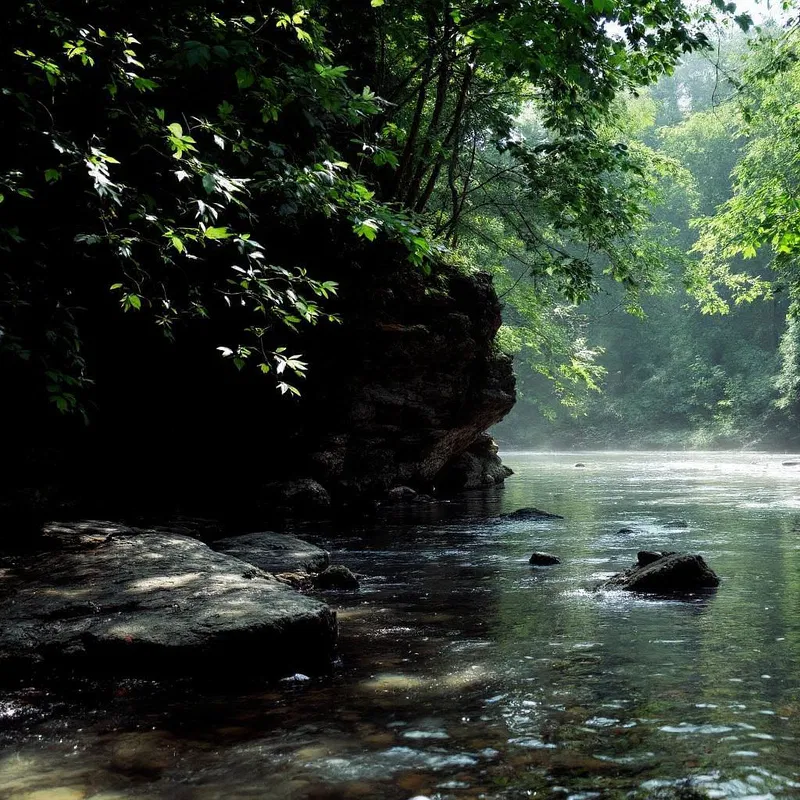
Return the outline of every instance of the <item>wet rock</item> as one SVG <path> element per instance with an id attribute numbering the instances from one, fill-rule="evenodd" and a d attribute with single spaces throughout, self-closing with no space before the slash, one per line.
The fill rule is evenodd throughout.
<path id="1" fill-rule="evenodd" d="M 267 484 L 261 489 L 260 503 L 274 512 L 290 514 L 297 514 L 303 517 L 319 516 L 330 509 L 331 503 L 331 498 L 327 490 L 315 480 L 308 478 L 296 479 L 298 480 L 275 482 Z"/>
<path id="2" fill-rule="evenodd" d="M 574 465 L 575 468 L 585 468 L 586 466 L 586 464 L 581 462 L 579 462 Z"/>
<path id="3" fill-rule="evenodd" d="M 498 454 L 498 446 L 490 434 L 483 433 L 462 453 L 451 460 L 435 479 L 436 487 L 445 491 L 459 491 L 483 488 L 499 484 L 514 473 L 511 469 L 503 465 Z"/>
<path id="4" fill-rule="evenodd" d="M 783 463 L 782 461 L 782 466 L 790 467 L 799 466 L 800 466 L 800 461 L 784 461 Z"/>
<path id="5" fill-rule="evenodd" d="M 668 555 L 675 555 L 675 551 L 649 551 L 646 550 L 637 552 L 637 562 L 639 566 L 643 567 Z"/>
<path id="6" fill-rule="evenodd" d="M 529 563 L 530 565 L 539 566 L 546 566 L 560 564 L 561 560 L 557 557 L 548 553 L 536 551 L 530 556 Z"/>
<path id="7" fill-rule="evenodd" d="M 320 572 L 328 567 L 330 563 L 329 553 L 321 548 L 290 535 L 271 532 L 259 532 L 216 540 L 210 546 L 217 551 L 237 558 L 270 573 L 285 573 Z"/>
<path id="8" fill-rule="evenodd" d="M 360 584 L 358 578 L 346 567 L 342 565 L 332 565 L 314 577 L 314 584 L 318 589 L 325 590 L 331 590 L 335 589 L 346 590 L 351 590 L 358 589 Z"/>
<path id="9" fill-rule="evenodd" d="M 668 528 L 679 529 L 687 529 L 689 526 L 688 521 L 677 519 L 671 520 L 664 523 L 664 527 Z"/>
<path id="10" fill-rule="evenodd" d="M 636 533 L 635 529 L 628 527 L 621 527 L 617 532 L 618 534 L 622 534 L 627 535 Z"/>
<path id="11" fill-rule="evenodd" d="M 305 591 L 313 588 L 313 576 L 307 572 L 289 572 L 287 573 L 274 573 L 273 577 L 280 582 L 292 587 L 294 589 L 300 591 Z"/>
<path id="12" fill-rule="evenodd" d="M 387 494 L 385 502 L 388 504 L 396 504 L 414 500 L 418 497 L 418 493 L 413 488 L 406 486 L 395 486 Z"/>
<path id="13" fill-rule="evenodd" d="M 512 521 L 536 520 L 541 519 L 563 519 L 563 516 L 547 512 L 534 507 L 523 508 L 501 515 L 501 519 Z"/>
<path id="14" fill-rule="evenodd" d="M 176 760 L 174 739 L 170 735 L 154 731 L 125 733 L 116 735 L 113 742 L 110 760 L 110 765 L 115 771 L 137 775 L 156 777 L 165 770 L 174 765 Z"/>
<path id="15" fill-rule="evenodd" d="M 663 553 L 659 554 L 655 551 L 641 551 L 638 563 L 600 585 L 598 589 L 620 589 L 638 592 L 664 594 L 690 592 L 714 588 L 720 584 L 719 578 L 700 555 L 693 554 Z"/>
<path id="16" fill-rule="evenodd" d="M 49 522 L 43 525 L 41 531 L 40 545 L 45 549 L 68 550 L 76 550 L 89 549 L 96 547 L 115 537 L 138 535 L 140 530 L 114 521 L 104 520 L 82 520 L 73 522 Z"/>
<path id="17" fill-rule="evenodd" d="M 38 669 L 45 673 L 64 668 L 120 674 L 194 673 L 201 671 L 247 670 L 269 676 L 323 668 L 330 663 L 336 640 L 336 616 L 326 605 L 290 589 L 261 570 L 225 554 L 215 552 L 201 542 L 179 535 L 143 533 L 135 535 L 114 535 L 88 547 L 66 548 L 19 560 L 0 583 L 0 671 L 6 675 Z"/>

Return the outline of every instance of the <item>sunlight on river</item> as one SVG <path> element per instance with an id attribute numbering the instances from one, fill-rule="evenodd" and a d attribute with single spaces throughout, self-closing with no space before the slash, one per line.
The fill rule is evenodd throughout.
<path id="1" fill-rule="evenodd" d="M 165 685 L 139 681 L 59 687 L 28 687 L 0 696 L 0 797 L 15 800 L 230 799 L 461 798 L 772 798 L 800 796 L 800 469 L 798 456 L 757 454 L 639 453 L 506 454 L 506 461 L 516 472 L 504 491 L 478 492 L 460 500 L 388 513 L 369 527 L 343 530 L 305 528 L 300 535 L 315 537 L 334 550 L 334 559 L 368 576 L 360 593 L 327 596 L 341 612 L 341 664 L 330 678 L 258 686 L 229 679 L 200 687 L 187 680 Z M 595 583 L 632 563 L 639 548 L 700 552 L 723 579 L 717 594 L 688 601 L 649 600 L 619 592 L 593 592 Z M 498 513 L 535 505 L 566 518 L 533 522 L 497 520 Z M 563 564 L 533 569 L 526 562 L 533 549 L 555 553 Z"/>

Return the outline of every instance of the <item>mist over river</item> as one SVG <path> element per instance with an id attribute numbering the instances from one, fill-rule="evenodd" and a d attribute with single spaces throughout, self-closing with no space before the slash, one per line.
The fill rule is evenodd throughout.
<path id="1" fill-rule="evenodd" d="M 505 453 L 504 460 L 516 472 L 504 488 L 387 512 L 362 528 L 303 527 L 297 534 L 331 548 L 333 560 L 365 575 L 360 592 L 325 595 L 339 613 L 341 662 L 331 676 L 259 685 L 225 677 L 217 683 L 136 681 L 25 687 L 0 693 L 0 798 L 12 800 L 233 799 L 438 798 L 773 798 L 800 796 L 800 466 L 783 465 L 800 457 L 757 453 Z M 723 580 L 716 593 L 687 600 L 646 599 L 621 592 L 594 593 L 596 583 L 630 565 L 640 549 L 699 552 Z M 497 514 L 532 505 L 564 516 L 564 520 L 500 521 Z M 559 555 L 561 565 L 533 569 L 527 560 L 534 549 Z"/>

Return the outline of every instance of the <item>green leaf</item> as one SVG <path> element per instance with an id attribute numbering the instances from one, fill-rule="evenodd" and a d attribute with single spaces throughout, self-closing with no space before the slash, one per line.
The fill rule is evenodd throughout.
<path id="1" fill-rule="evenodd" d="M 227 227 L 210 227 L 205 229 L 204 234 L 205 237 L 212 240 L 217 240 L 230 238 L 233 234 L 230 233 Z"/>
<path id="2" fill-rule="evenodd" d="M 217 187 L 217 183 L 216 179 L 212 173 L 206 173 L 202 179 L 202 184 L 207 193 L 211 194 L 215 191 Z"/>
<path id="3" fill-rule="evenodd" d="M 240 89 L 246 89 L 253 85 L 255 81 L 255 75 L 249 70 L 240 66 L 235 73 L 237 84 Z"/>
<path id="4" fill-rule="evenodd" d="M 183 131 L 182 126 L 178 123 L 170 123 L 167 127 L 174 137 L 179 139 L 183 137 Z"/>
<path id="5" fill-rule="evenodd" d="M 384 0 L 371 0 L 371 7 L 376 8 L 384 5 Z"/>
<path id="6" fill-rule="evenodd" d="M 56 182 L 61 178 L 61 174 L 59 170 L 54 168 L 45 170 L 45 180 L 48 182 Z"/>

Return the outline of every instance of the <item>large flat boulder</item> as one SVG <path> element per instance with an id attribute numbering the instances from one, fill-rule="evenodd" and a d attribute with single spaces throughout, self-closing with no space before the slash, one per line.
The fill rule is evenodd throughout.
<path id="1" fill-rule="evenodd" d="M 210 544 L 217 551 L 237 558 L 270 573 L 322 572 L 330 565 L 330 554 L 323 549 L 290 535 L 270 532 L 259 532 L 221 539 Z"/>
<path id="2" fill-rule="evenodd" d="M 620 589 L 637 592 L 660 594 L 687 593 L 712 589 L 719 585 L 720 579 L 699 554 L 661 553 L 650 551 L 639 552 L 637 563 L 627 570 L 612 577 L 597 588 L 606 589 Z"/>
<path id="3" fill-rule="evenodd" d="M 37 668 L 49 671 L 71 668 L 120 674 L 141 673 L 158 675 L 178 670 L 183 674 L 223 670 L 248 671 L 265 675 L 277 675 L 292 671 L 311 671 L 330 663 L 337 636 L 336 617 L 327 605 L 295 592 L 263 571 L 231 556 L 215 552 L 198 540 L 175 534 L 126 532 L 122 530 L 102 538 L 95 531 L 82 533 L 76 545 L 8 562 L 0 572 L 0 674 L 27 673 Z"/>

